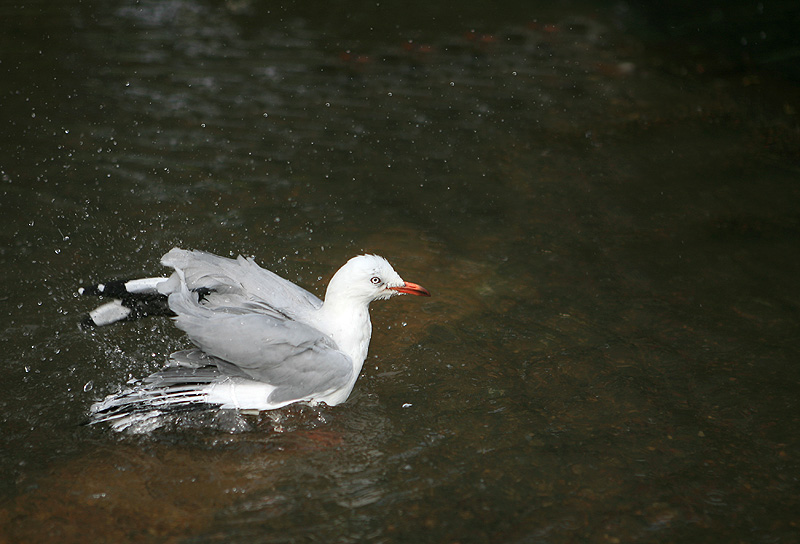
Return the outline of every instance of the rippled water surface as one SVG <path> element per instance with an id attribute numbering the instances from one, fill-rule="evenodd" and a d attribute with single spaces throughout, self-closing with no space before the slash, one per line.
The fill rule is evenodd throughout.
<path id="1" fill-rule="evenodd" d="M 94 5 L 72 2 L 3 6 L 0 158 L 2 230 L 0 237 L 3 376 L 0 392 L 0 541 L 21 542 L 793 542 L 800 540 L 798 465 L 800 185 L 797 86 L 773 73 L 703 55 L 688 56 L 632 30 L 638 19 L 626 9 L 465 4 L 457 11 L 425 4 L 292 7 L 245 1 L 117 0 Z M 403 277 L 431 289 L 432 299 L 401 298 L 373 305 L 374 334 L 369 357 L 349 402 L 336 407 L 292 407 L 259 415 L 205 412 L 179 416 L 152 434 L 123 434 L 81 425 L 92 402 L 163 365 L 169 352 L 188 345 L 167 319 L 153 319 L 85 332 L 76 325 L 93 303 L 73 295 L 81 283 L 162 273 L 158 258 L 173 246 L 255 256 L 256 261 L 322 296 L 326 280 L 349 256 L 366 251 L 386 255 Z"/>

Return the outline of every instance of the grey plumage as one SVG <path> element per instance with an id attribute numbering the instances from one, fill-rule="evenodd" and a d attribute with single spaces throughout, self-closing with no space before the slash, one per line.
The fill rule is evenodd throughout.
<path id="1" fill-rule="evenodd" d="M 181 290 L 168 296 L 170 308 L 176 313 L 175 325 L 186 333 L 190 340 L 205 353 L 225 362 L 235 362 L 235 367 L 249 378 L 278 386 L 266 400 L 278 403 L 307 397 L 341 387 L 348 382 L 353 372 L 351 359 L 341 352 L 333 340 L 318 330 L 301 322 L 276 316 L 276 309 L 265 302 L 261 304 L 240 302 L 238 306 L 230 306 L 229 295 L 223 295 L 224 306 L 214 294 L 208 296 L 208 306 L 200 302 L 197 293 L 189 291 L 187 282 L 181 281 Z M 228 369 L 216 363 L 223 373 Z M 276 291 L 272 291 L 274 301 Z"/>

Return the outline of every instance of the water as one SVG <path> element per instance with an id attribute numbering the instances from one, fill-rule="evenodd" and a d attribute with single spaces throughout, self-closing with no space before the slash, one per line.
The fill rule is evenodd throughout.
<path id="1" fill-rule="evenodd" d="M 2 245 L 4 378 L 0 384 L 0 541 L 376 542 L 797 541 L 798 268 L 797 97 L 795 85 L 756 69 L 739 70 L 715 57 L 690 60 L 643 38 L 624 11 L 579 6 L 541 11 L 510 3 L 501 10 L 466 3 L 455 17 L 445 6 L 410 5 L 405 10 L 371 5 L 329 13 L 296 6 L 268 9 L 252 2 L 117 2 L 96 5 L 64 3 L 4 7 L 2 107 L 9 129 L 2 132 Z M 349 257 L 364 250 L 387 256 L 403 277 L 431 289 L 432 299 L 396 299 L 373 307 L 374 334 L 369 358 L 349 402 L 333 408 L 294 407 L 256 416 L 227 412 L 186 415 L 150 435 L 123 435 L 79 425 L 92 402 L 162 365 L 169 352 L 187 345 L 168 320 L 149 320 L 86 333 L 76 325 L 91 303 L 72 294 L 82 282 L 161 273 L 158 257 L 175 245 L 231 255 L 242 253 L 321 295 L 327 278 Z"/>

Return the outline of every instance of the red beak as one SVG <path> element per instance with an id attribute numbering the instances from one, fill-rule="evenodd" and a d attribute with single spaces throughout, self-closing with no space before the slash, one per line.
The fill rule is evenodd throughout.
<path id="1" fill-rule="evenodd" d="M 403 286 L 394 287 L 390 287 L 389 289 L 397 291 L 400 293 L 422 296 L 430 297 L 431 295 L 429 291 L 423 287 L 417 284 L 409 282 L 404 282 Z"/>

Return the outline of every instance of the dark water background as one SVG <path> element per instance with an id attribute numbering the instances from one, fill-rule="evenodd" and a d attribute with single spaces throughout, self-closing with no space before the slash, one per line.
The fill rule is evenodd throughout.
<path id="1" fill-rule="evenodd" d="M 626 4 L 440 3 L 272 3 L 251 1 L 115 0 L 103 3 L 37 2 L 1 4 L 0 177 L 3 377 L 0 390 L 0 542 L 798 542 L 800 390 L 799 324 L 800 157 L 797 8 L 788 2 L 630 7 Z M 150 320 L 87 332 L 76 325 L 92 304 L 73 295 L 82 282 L 162 273 L 157 259 L 174 245 L 247 256 L 321 295 L 331 273 L 356 252 L 376 252 L 388 257 L 403 277 L 429 287 L 434 297 L 374 304 L 371 353 L 349 402 L 335 408 L 292 407 L 259 416 L 195 413 L 147 436 L 125 435 L 79 425 L 92 402 L 162 365 L 168 353 L 187 344 L 167 320 Z"/>

